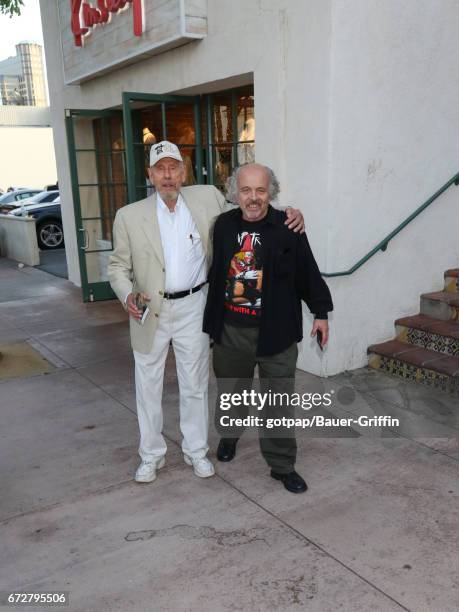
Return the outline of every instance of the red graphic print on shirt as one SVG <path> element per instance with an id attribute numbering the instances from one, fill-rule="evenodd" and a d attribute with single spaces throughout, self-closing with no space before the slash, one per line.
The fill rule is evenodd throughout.
<path id="1" fill-rule="evenodd" d="M 225 300 L 225 307 L 229 316 L 234 323 L 253 325 L 257 323 L 261 313 L 262 270 L 261 261 L 261 236 L 259 232 L 248 232 L 244 231 L 237 235 L 238 248 L 231 260 L 227 276 Z"/>

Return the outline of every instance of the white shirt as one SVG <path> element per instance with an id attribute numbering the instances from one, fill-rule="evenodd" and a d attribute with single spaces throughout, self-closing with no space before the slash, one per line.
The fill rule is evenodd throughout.
<path id="1" fill-rule="evenodd" d="M 180 193 L 173 213 L 171 212 L 158 193 L 156 194 L 157 204 L 156 208 L 165 263 L 165 292 L 172 293 L 190 289 L 206 281 L 206 258 L 198 230 L 190 212 L 183 198 Z"/>

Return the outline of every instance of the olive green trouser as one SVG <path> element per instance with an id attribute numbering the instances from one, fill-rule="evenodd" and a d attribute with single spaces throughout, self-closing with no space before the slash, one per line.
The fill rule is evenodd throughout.
<path id="1" fill-rule="evenodd" d="M 218 394 L 215 416 L 215 425 L 221 437 L 229 439 L 239 438 L 245 428 L 222 426 L 220 420 L 223 415 L 233 418 L 246 418 L 250 412 L 250 407 L 243 405 L 231 405 L 229 409 L 222 409 L 220 403 L 221 394 L 236 393 L 241 394 L 244 390 L 251 391 L 255 366 L 258 364 L 261 392 L 292 393 L 294 389 L 294 381 L 298 351 L 296 342 L 280 353 L 266 357 L 256 357 L 256 350 L 259 331 L 258 327 L 238 327 L 225 324 L 223 330 L 220 344 L 215 343 L 213 349 L 213 366 L 218 385 Z M 278 427 L 273 430 L 258 427 L 261 452 L 268 465 L 277 473 L 289 473 L 294 469 L 297 448 L 294 430 Z M 294 409 L 284 403 L 281 407 L 276 401 L 276 405 L 265 405 L 261 411 L 251 409 L 253 414 L 264 418 L 264 424 L 268 418 L 294 417 Z"/>

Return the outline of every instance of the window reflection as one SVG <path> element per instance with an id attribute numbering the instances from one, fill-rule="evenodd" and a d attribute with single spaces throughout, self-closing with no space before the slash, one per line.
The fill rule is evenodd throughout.
<path id="1" fill-rule="evenodd" d="M 246 87 L 216 94 L 211 97 L 212 116 L 211 120 L 212 132 L 212 144 L 210 148 L 212 163 L 212 174 L 211 179 L 216 186 L 223 190 L 228 177 L 236 166 L 255 161 L 255 128 L 254 97 L 253 84 Z"/>
<path id="2" fill-rule="evenodd" d="M 98 206 L 90 215 L 87 209 L 89 204 L 81 207 L 85 211 L 82 217 L 89 216 L 100 217 L 100 240 L 107 241 L 107 245 L 111 244 L 113 220 L 117 210 L 127 203 L 126 177 L 123 124 L 121 112 L 115 116 L 97 119 L 93 121 L 95 151 L 94 152 L 96 162 L 94 168 L 96 175 L 93 181 L 98 194 Z M 80 190 L 80 199 L 86 203 L 89 192 L 83 198 Z M 83 182 L 80 175 L 80 183 Z"/>
<path id="3" fill-rule="evenodd" d="M 246 163 L 250 163 L 255 161 L 255 130 L 254 101 L 253 90 L 239 94 L 237 101 L 237 118 L 238 142 L 243 144 L 239 144 L 237 148 L 237 155 L 238 165 Z"/>

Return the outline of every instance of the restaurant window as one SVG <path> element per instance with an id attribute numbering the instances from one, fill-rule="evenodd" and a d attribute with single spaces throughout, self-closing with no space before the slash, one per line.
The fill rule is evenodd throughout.
<path id="1" fill-rule="evenodd" d="M 253 85 L 245 87 L 213 94 L 206 97 L 205 111 L 206 117 L 206 139 L 208 182 L 223 190 L 227 179 L 236 166 L 255 161 L 255 130 L 254 97 Z"/>
<path id="2" fill-rule="evenodd" d="M 97 170 L 97 180 L 92 188 L 98 190 L 99 194 L 98 198 L 100 209 L 101 234 L 100 239 L 112 241 L 112 223 L 117 210 L 126 204 L 127 198 L 127 191 L 125 167 L 125 151 L 122 116 L 118 116 L 99 118 L 93 121 L 96 166 Z"/>

